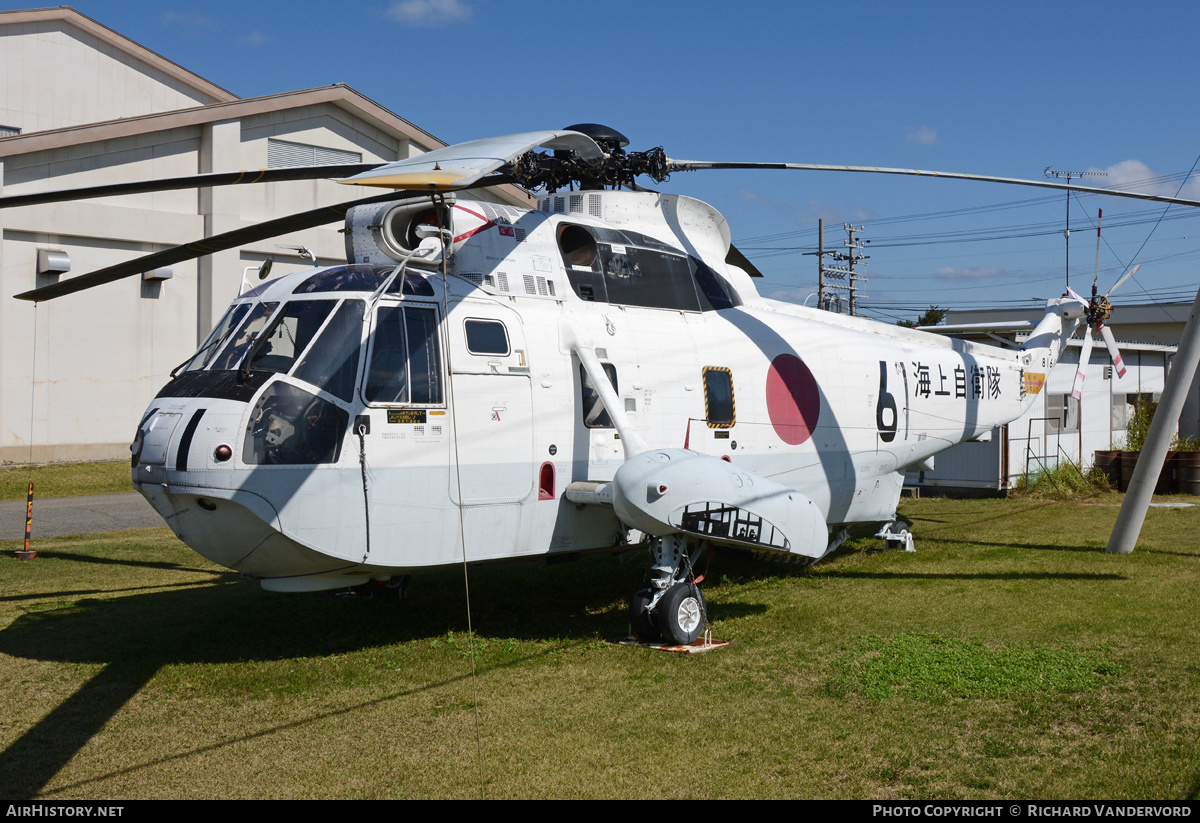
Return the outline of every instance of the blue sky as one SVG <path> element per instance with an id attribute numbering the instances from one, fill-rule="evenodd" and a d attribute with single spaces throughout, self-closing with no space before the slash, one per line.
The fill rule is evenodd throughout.
<path id="1" fill-rule="evenodd" d="M 247 97 L 343 82 L 447 142 L 592 121 L 616 127 L 640 150 L 661 144 L 671 157 L 899 166 L 1042 179 L 1043 168 L 1110 171 L 1087 182 L 1133 187 L 1139 181 L 1177 175 L 1139 188 L 1173 194 L 1200 155 L 1197 97 L 1200 3 L 825 3 L 521 2 L 517 0 L 380 0 L 358 3 L 125 0 L 121 3 L 76 1 L 79 11 L 239 95 Z M 862 225 L 871 244 L 864 304 L 881 319 L 915 316 L 921 308 L 1032 304 L 1062 292 L 1065 194 L 976 183 L 829 173 L 715 171 L 678 174 L 659 188 L 700 197 L 727 215 L 735 241 L 767 275 L 764 292 L 801 300 L 815 285 L 816 221 L 825 217 L 827 247 L 841 242 L 846 220 Z M 1089 289 L 1095 260 L 1095 210 L 1106 211 L 1100 283 L 1105 290 L 1135 258 L 1146 265 L 1119 294 L 1125 302 L 1192 298 L 1200 281 L 1200 215 L 1175 206 L 1156 227 L 1163 206 L 1086 195 L 1072 201 L 1071 286 Z M 1191 179 L 1181 193 L 1200 200 L 1200 182 Z"/>

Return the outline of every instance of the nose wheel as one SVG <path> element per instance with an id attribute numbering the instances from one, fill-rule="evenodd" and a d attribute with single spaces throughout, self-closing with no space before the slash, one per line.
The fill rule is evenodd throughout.
<path id="1" fill-rule="evenodd" d="M 702 633 L 707 621 L 706 604 L 698 586 L 692 583 L 677 583 L 669 589 L 660 602 L 658 608 L 658 619 L 663 634 L 678 645 L 686 645 L 695 641 Z"/>
<path id="2" fill-rule="evenodd" d="M 697 584 L 691 581 L 691 562 L 678 535 L 653 541 L 651 548 L 655 561 L 652 569 L 653 579 L 635 591 L 630 600 L 630 631 L 644 642 L 652 643 L 664 641 L 678 645 L 686 645 L 695 641 L 703 632 L 707 623 L 707 607 L 704 597 Z"/>

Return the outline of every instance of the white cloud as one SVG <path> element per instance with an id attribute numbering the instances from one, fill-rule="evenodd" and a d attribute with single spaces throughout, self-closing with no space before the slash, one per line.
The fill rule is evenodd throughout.
<path id="1" fill-rule="evenodd" d="M 967 267 L 963 268 L 941 267 L 934 271 L 936 277 L 943 279 L 981 279 L 1001 277 L 1005 275 L 1005 270 L 998 267 Z"/>
<path id="2" fill-rule="evenodd" d="M 1121 161 L 1103 169 L 1095 167 L 1089 168 L 1088 172 L 1104 172 L 1105 176 L 1087 177 L 1071 182 L 1098 187 L 1108 187 L 1163 196 L 1176 196 L 1177 190 L 1179 198 L 1200 199 L 1200 176 L 1194 176 L 1180 189 L 1179 180 L 1176 176 L 1164 179 L 1164 175 L 1151 169 L 1140 160 L 1130 159 Z"/>
<path id="3" fill-rule="evenodd" d="M 751 191 L 745 189 L 741 189 L 736 193 L 740 198 L 747 202 L 774 207 L 776 204 L 771 200 Z"/>
<path id="4" fill-rule="evenodd" d="M 936 130 L 926 125 L 918 127 L 909 127 L 907 135 L 907 142 L 914 143 L 924 146 L 932 145 L 939 142 L 939 138 Z"/>
<path id="5" fill-rule="evenodd" d="M 461 0 L 402 0 L 398 2 L 393 2 L 388 9 L 387 16 L 391 19 L 402 24 L 419 27 L 440 27 L 451 23 L 471 19 L 472 9 Z"/>
<path id="6" fill-rule="evenodd" d="M 250 31 L 239 37 L 239 44 L 247 46 L 259 46 L 271 42 L 274 38 L 260 31 Z"/>
<path id="7" fill-rule="evenodd" d="M 801 304 L 807 300 L 810 307 L 815 306 L 817 301 L 813 296 L 819 291 L 815 286 L 810 287 L 771 283 L 770 281 L 761 283 L 759 290 L 762 295 L 771 299 Z"/>

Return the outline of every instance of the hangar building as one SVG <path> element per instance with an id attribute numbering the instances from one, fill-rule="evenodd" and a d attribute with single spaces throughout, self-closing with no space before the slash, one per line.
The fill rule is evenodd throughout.
<path id="1" fill-rule="evenodd" d="M 13 295 L 144 254 L 288 214 L 380 192 L 318 180 L 139 194 L 1 210 L 0 228 L 0 463 L 102 459 L 126 456 L 136 422 L 174 367 L 188 357 L 237 293 L 245 270 L 273 257 L 275 274 L 286 274 L 315 264 L 278 244 L 307 247 L 321 266 L 345 262 L 345 244 L 337 223 L 249 245 L 36 305 L 11 299 Z M 202 173 L 330 163 L 385 162 L 410 157 L 447 144 L 343 84 L 243 99 L 67 7 L 0 12 L 0 194 L 16 194 Z M 527 194 L 513 186 L 486 191 L 498 201 L 529 206 Z"/>

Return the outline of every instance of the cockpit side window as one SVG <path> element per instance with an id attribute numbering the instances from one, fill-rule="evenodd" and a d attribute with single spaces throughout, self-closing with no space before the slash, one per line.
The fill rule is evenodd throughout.
<path id="1" fill-rule="evenodd" d="M 262 330 L 278 303 L 260 303 L 254 306 L 249 315 L 238 330 L 232 341 L 211 362 L 209 368 L 216 370 L 230 370 L 236 368 L 252 342 Z"/>
<path id="2" fill-rule="evenodd" d="M 391 404 L 442 404 L 440 358 L 437 336 L 437 319 L 435 310 L 411 306 L 383 306 L 377 311 L 367 378 L 364 393 L 367 402 Z"/>
<path id="3" fill-rule="evenodd" d="M 309 383 L 347 402 L 351 402 L 358 370 L 361 334 L 364 315 L 364 303 L 359 300 L 348 300 L 343 302 L 295 369 L 293 376 Z"/>

